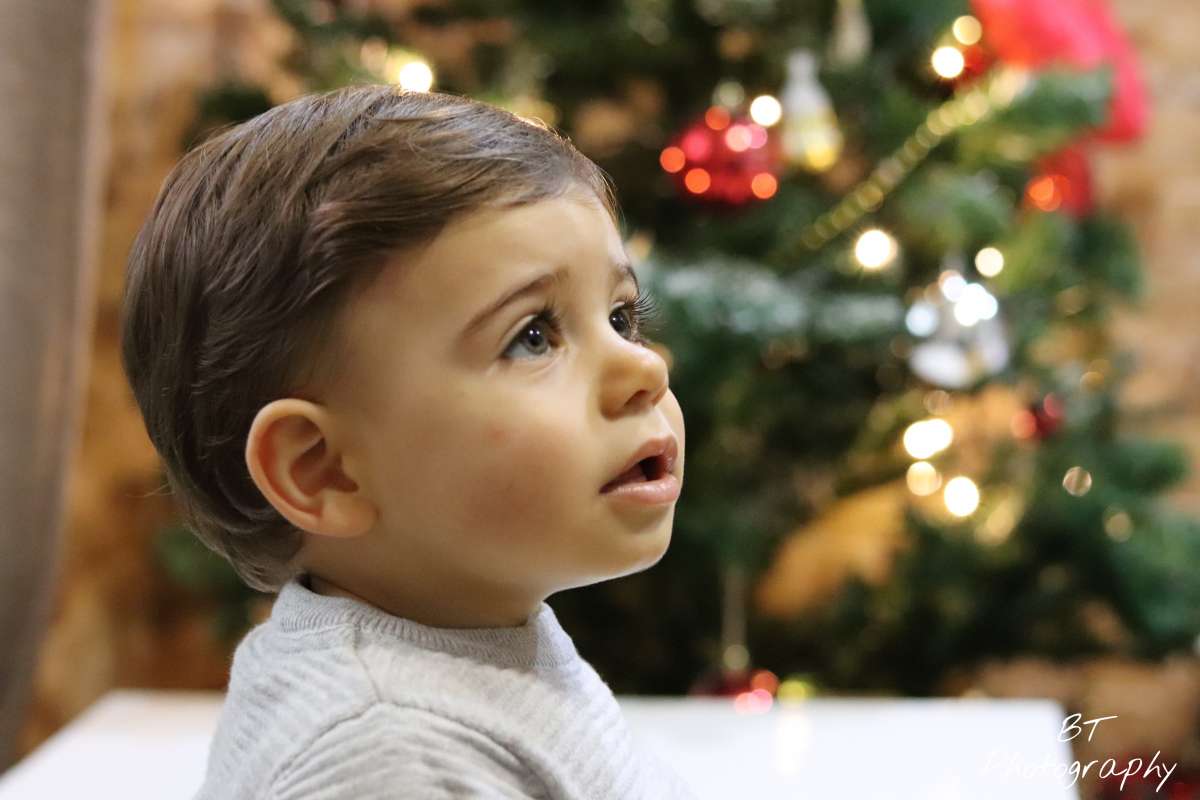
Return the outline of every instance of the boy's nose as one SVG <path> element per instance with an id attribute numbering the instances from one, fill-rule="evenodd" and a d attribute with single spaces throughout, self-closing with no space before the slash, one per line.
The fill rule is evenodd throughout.
<path id="1" fill-rule="evenodd" d="M 607 350 L 603 371 L 602 402 L 605 413 L 611 415 L 621 414 L 628 406 L 645 406 L 650 409 L 657 405 L 666 393 L 669 383 L 668 367 L 665 361 L 659 354 L 649 347 L 622 338 Z"/>

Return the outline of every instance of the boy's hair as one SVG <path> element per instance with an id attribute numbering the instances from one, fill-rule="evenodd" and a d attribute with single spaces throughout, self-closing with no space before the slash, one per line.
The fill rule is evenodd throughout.
<path id="1" fill-rule="evenodd" d="M 546 124 L 473 99 L 444 93 L 403 91 L 389 85 L 358 85 L 298 98 L 214 135 L 184 155 L 167 178 L 130 251 L 121 316 L 121 360 L 149 434 L 186 523 L 206 546 L 229 561 L 243 581 L 257 590 L 275 593 L 294 575 L 303 535 L 267 501 L 252 480 L 245 462 L 246 437 L 257 411 L 276 398 L 299 397 L 339 379 L 341 341 L 337 319 L 348 300 L 377 276 L 389 258 L 431 242 L 451 219 L 478 210 L 511 207 L 590 190 L 619 226 L 615 191 L 608 175 Z"/>

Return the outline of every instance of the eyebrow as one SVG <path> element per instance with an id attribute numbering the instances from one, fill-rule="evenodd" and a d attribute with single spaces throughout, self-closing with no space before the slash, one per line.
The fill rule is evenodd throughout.
<path id="1" fill-rule="evenodd" d="M 509 291 L 475 315 L 463 330 L 463 338 L 468 337 L 478 330 L 490 317 L 511 303 L 525 297 L 542 291 L 549 287 L 569 280 L 569 273 L 566 267 L 560 267 L 552 271 L 543 273 Z M 640 294 L 640 284 L 631 264 L 627 261 L 612 263 L 612 284 L 614 288 L 627 278 L 631 279 Z"/>

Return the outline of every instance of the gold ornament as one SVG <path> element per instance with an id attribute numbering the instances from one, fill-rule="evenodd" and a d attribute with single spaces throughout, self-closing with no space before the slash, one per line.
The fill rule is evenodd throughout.
<path id="1" fill-rule="evenodd" d="M 816 78 L 817 64 L 814 55 L 810 51 L 799 49 L 789 55 L 787 64 L 788 76 L 782 91 L 781 102 L 783 112 L 781 148 L 785 162 L 792 166 L 819 173 L 829 169 L 839 160 L 844 142 L 833 107 L 828 95 Z"/>
<path id="2" fill-rule="evenodd" d="M 840 68 L 851 67 L 861 62 L 870 51 L 872 36 L 869 21 L 862 4 L 862 0 L 838 0 L 827 55 L 828 62 L 833 66 Z"/>

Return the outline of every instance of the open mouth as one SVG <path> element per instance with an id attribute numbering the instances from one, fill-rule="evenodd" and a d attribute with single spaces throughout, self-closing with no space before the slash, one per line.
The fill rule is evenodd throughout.
<path id="1" fill-rule="evenodd" d="M 626 484 L 659 480 L 666 472 L 665 458 L 661 455 L 647 458 L 640 461 L 633 467 L 604 486 L 601 491 L 606 492 Z"/>

